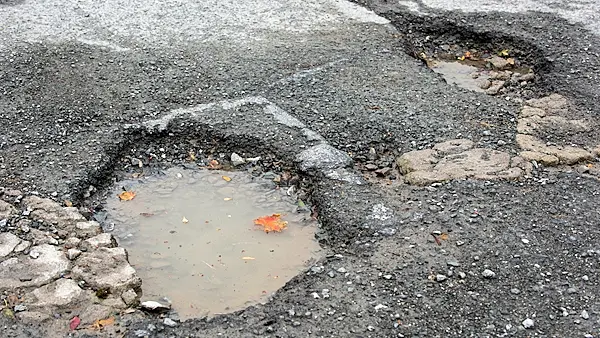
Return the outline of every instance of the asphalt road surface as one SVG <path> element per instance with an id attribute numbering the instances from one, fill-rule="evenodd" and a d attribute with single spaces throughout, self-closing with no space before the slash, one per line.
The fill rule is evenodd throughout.
<path id="1" fill-rule="evenodd" d="M 15 213 L 0 213 L 0 231 L 26 239 L 30 235 L 19 222 L 33 217 L 22 199 L 31 195 L 74 204 L 87 219 L 101 211 L 107 188 L 115 178 L 127 174 L 131 157 L 145 159 L 152 153 L 162 153 L 143 166 L 157 169 L 184 165 L 191 146 L 228 155 L 234 151 L 247 157 L 262 156 L 264 170 L 290 170 L 301 175 L 301 188 L 322 226 L 317 238 L 329 255 L 296 277 L 265 303 L 231 314 L 179 322 L 175 314 L 161 316 L 140 311 L 119 315 L 116 324 L 102 330 L 84 329 L 70 332 L 64 321 L 77 314 L 79 304 L 54 304 L 38 311 L 57 314 L 43 317 L 21 308 L 1 314 L 1 337 L 147 337 L 600 337 L 600 185 L 598 180 L 600 77 L 600 1 L 386 1 L 382 0 L 268 1 L 67 1 L 0 0 L 0 199 L 15 207 Z M 449 49 L 461 55 L 470 49 L 513 57 L 535 73 L 535 81 L 517 83 L 493 96 L 451 85 L 425 65 L 420 55 L 436 55 Z M 453 164 L 446 167 L 468 173 L 421 185 L 411 184 L 397 159 L 402 154 L 436 148 L 440 157 L 420 165 L 450 162 L 438 144 L 455 139 L 467 140 L 476 153 L 497 155 L 517 176 L 486 172 L 477 176 Z M 584 151 L 588 154 L 571 162 L 558 155 L 516 161 L 525 149 L 517 139 L 524 105 L 539 106 L 543 114 L 561 116 L 536 135 L 546 147 Z M 6 309 L 13 293 L 29 295 L 34 288 L 9 286 L 0 275 L 0 289 Z M 19 254 L 13 245 L 0 259 L 0 269 Z M 64 249 L 60 229 L 51 227 L 58 251 Z M 531 100 L 553 95 L 555 106 Z"/>

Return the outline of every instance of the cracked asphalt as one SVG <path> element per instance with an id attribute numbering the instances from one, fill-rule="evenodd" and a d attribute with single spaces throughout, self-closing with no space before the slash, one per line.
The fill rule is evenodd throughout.
<path id="1" fill-rule="evenodd" d="M 600 186 L 597 179 L 579 166 L 546 167 L 534 162 L 532 172 L 516 180 L 453 180 L 423 187 L 411 186 L 391 177 L 364 180 L 364 163 L 393 169 L 396 157 L 405 152 L 431 148 L 434 144 L 458 138 L 471 139 L 477 147 L 499 150 L 515 156 L 520 152 L 515 139 L 520 100 L 511 95 L 490 96 L 449 85 L 414 56 L 415 51 L 435 45 L 450 44 L 517 49 L 539 76 L 522 100 L 557 93 L 566 97 L 571 115 L 597 121 L 600 92 L 600 35 L 597 0 L 572 4 L 566 1 L 485 1 L 477 6 L 441 1 L 327 0 L 323 1 L 227 1 L 195 3 L 184 0 L 79 2 L 19 0 L 0 2 L 0 198 L 24 210 L 15 193 L 73 201 L 79 208 L 101 203 L 104 189 L 117 177 L 125 157 L 158 148 L 166 149 L 161 166 L 179 166 L 191 147 L 281 161 L 301 175 L 322 226 L 317 238 L 329 255 L 300 274 L 264 303 L 230 314 L 166 324 L 162 318 L 140 312 L 121 316 L 115 326 L 102 331 L 58 331 L 46 322 L 21 321 L 1 316 L 0 335 L 8 337 L 220 337 L 600 337 L 600 227 Z M 574 140 L 597 141 L 597 130 L 574 136 Z M 18 234 L 18 229 L 5 224 L 0 229 Z M 597 167 L 597 158 L 579 165 Z M 0 286 L 5 296 L 14 291 Z"/>

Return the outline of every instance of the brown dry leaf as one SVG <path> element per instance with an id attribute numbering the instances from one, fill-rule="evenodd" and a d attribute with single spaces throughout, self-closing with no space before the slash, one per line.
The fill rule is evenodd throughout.
<path id="1" fill-rule="evenodd" d="M 218 161 L 213 159 L 214 160 L 209 161 L 208 165 L 209 169 L 220 169 L 221 167 L 221 166 Z"/>
<path id="2" fill-rule="evenodd" d="M 226 182 L 230 182 L 232 179 L 230 177 L 226 176 L 222 176 L 223 180 L 228 181 Z"/>
<path id="3" fill-rule="evenodd" d="M 281 214 L 271 214 L 273 215 L 260 217 L 254 220 L 255 225 L 262 226 L 264 231 L 267 233 L 272 232 L 270 231 L 280 232 L 286 228 L 288 222 L 281 220 Z"/>
<path id="4" fill-rule="evenodd" d="M 515 59 L 513 58 L 507 58 L 506 61 L 511 65 L 515 65 Z"/>
<path id="5" fill-rule="evenodd" d="M 118 195 L 119 199 L 123 201 L 129 201 L 133 199 L 136 195 L 136 193 L 132 191 L 124 191 Z"/>
<path id="6" fill-rule="evenodd" d="M 98 320 L 97 320 L 92 324 L 92 328 L 95 330 L 99 330 L 107 326 L 112 325 L 115 323 L 115 318 L 113 317 L 109 317 L 109 318 Z"/>
<path id="7" fill-rule="evenodd" d="M 253 257 L 246 256 L 241 258 L 244 260 L 255 260 L 255 258 Z"/>
<path id="8" fill-rule="evenodd" d="M 73 205 L 73 203 L 72 202 L 68 200 L 64 200 L 64 203 L 66 207 L 72 207 Z"/>
<path id="9" fill-rule="evenodd" d="M 443 233 L 438 237 L 442 240 L 448 240 L 449 236 L 447 233 Z"/>

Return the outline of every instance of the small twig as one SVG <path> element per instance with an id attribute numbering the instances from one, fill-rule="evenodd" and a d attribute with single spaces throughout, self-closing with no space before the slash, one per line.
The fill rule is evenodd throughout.
<path id="1" fill-rule="evenodd" d="M 431 234 L 435 240 L 435 242 L 438 244 L 436 245 L 441 245 L 441 243 L 439 239 L 437 238 L 435 234 L 431 233 Z"/>
<path id="2" fill-rule="evenodd" d="M 204 261 L 201 261 L 209 267 L 209 268 L 214 269 L 215 269 L 213 266 L 208 263 Z"/>

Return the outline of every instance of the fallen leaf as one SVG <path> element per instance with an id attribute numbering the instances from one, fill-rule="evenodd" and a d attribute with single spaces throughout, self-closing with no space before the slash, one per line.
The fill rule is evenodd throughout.
<path id="1" fill-rule="evenodd" d="M 77 315 L 70 320 L 69 325 L 71 331 L 75 330 L 79 325 L 81 322 L 80 318 Z"/>
<path id="2" fill-rule="evenodd" d="M 185 217 L 182 218 L 182 223 L 186 224 L 189 223 L 189 220 Z"/>
<path id="3" fill-rule="evenodd" d="M 223 180 L 227 181 L 228 182 L 232 180 L 230 177 L 226 176 L 222 176 Z"/>
<path id="4" fill-rule="evenodd" d="M 123 201 L 129 201 L 133 199 L 136 195 L 136 193 L 132 191 L 124 191 L 118 195 L 119 199 Z"/>
<path id="5" fill-rule="evenodd" d="M 73 203 L 72 202 L 68 200 L 64 200 L 64 203 L 66 207 L 72 207 L 73 205 Z"/>
<path id="6" fill-rule="evenodd" d="M 115 318 L 113 317 L 109 317 L 109 318 L 98 320 L 97 320 L 92 324 L 92 328 L 96 330 L 99 330 L 107 326 L 112 325 L 114 324 L 115 320 Z"/>
<path id="7" fill-rule="evenodd" d="M 214 160 L 209 161 L 208 165 L 209 167 L 209 169 L 220 169 L 221 167 L 221 166 L 218 161 L 213 159 Z"/>
<path id="8" fill-rule="evenodd" d="M 449 236 L 447 233 L 443 233 L 438 237 L 442 240 L 448 240 Z"/>
<path id="9" fill-rule="evenodd" d="M 255 260 L 255 258 L 253 257 L 246 256 L 241 258 L 244 260 Z"/>
<path id="10" fill-rule="evenodd" d="M 465 56 L 461 56 L 457 58 L 458 60 L 463 61 L 465 60 Z"/>
<path id="11" fill-rule="evenodd" d="M 192 162 L 195 162 L 197 159 L 194 152 L 190 151 L 189 154 L 188 160 Z"/>
<path id="12" fill-rule="evenodd" d="M 592 167 L 593 169 L 593 164 L 589 163 L 588 165 L 587 163 L 587 167 L 591 169 Z"/>
<path id="13" fill-rule="evenodd" d="M 4 308 L 2 311 L 2 314 L 7 318 L 12 319 L 16 319 L 12 310 L 8 308 Z"/>
<path id="14" fill-rule="evenodd" d="M 225 197 L 227 198 L 224 198 L 224 201 L 229 201 L 233 199 L 229 197 Z"/>
<path id="15" fill-rule="evenodd" d="M 497 54 L 500 56 L 508 56 L 509 54 L 509 50 L 507 49 L 505 49 L 501 51 Z"/>
<path id="16" fill-rule="evenodd" d="M 287 227 L 288 222 L 280 220 L 281 214 L 273 214 L 269 216 L 264 216 L 254 220 L 255 225 L 262 226 L 264 231 L 267 233 L 272 232 L 270 231 L 280 232 Z"/>
<path id="17" fill-rule="evenodd" d="M 511 65 L 515 65 L 515 59 L 513 58 L 507 58 L 506 61 Z"/>

